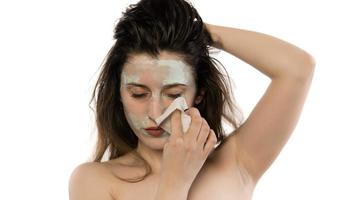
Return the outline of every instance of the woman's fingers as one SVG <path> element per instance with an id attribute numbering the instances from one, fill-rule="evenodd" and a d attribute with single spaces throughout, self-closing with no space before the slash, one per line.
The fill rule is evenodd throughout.
<path id="1" fill-rule="evenodd" d="M 200 132 L 198 136 L 197 137 L 197 141 L 199 144 L 203 146 L 206 141 L 207 140 L 210 133 L 210 129 L 211 130 L 206 120 L 204 119 L 202 119 L 202 122 Z"/>
<path id="2" fill-rule="evenodd" d="M 212 151 L 217 142 L 217 138 L 213 130 L 211 129 L 210 128 L 209 136 L 207 140 L 203 149 L 204 153 L 206 157 L 209 156 L 209 155 Z"/>
<path id="3" fill-rule="evenodd" d="M 183 136 L 182 126 L 181 121 L 181 112 L 179 110 L 175 110 L 171 115 L 171 131 L 170 140 L 174 140 L 174 141 L 178 138 Z"/>
<path id="4" fill-rule="evenodd" d="M 191 118 L 191 122 L 189 128 L 184 136 L 190 138 L 191 140 L 196 141 L 202 125 L 202 121 L 203 121 L 199 111 L 197 108 L 191 107 L 193 108 L 189 108 L 186 112 Z"/>
<path id="5" fill-rule="evenodd" d="M 205 119 L 201 117 L 199 110 L 196 108 L 189 108 L 186 112 L 191 118 L 191 123 L 189 128 L 185 134 L 183 133 L 182 128 L 181 117 L 181 113 L 178 109 L 174 111 L 171 116 L 171 128 L 172 133 L 169 139 L 174 142 L 176 142 L 178 138 L 182 140 L 178 142 L 185 142 L 186 145 L 194 145 L 201 148 L 206 156 L 213 150 L 213 149 L 217 141 L 216 135 L 212 129 L 210 129 L 209 125 Z"/>

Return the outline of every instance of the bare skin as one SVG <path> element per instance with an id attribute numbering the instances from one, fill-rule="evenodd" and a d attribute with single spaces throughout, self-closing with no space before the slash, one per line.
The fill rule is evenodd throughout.
<path id="1" fill-rule="evenodd" d="M 161 153 L 149 160 L 155 173 L 138 183 L 126 183 L 116 178 L 113 174 L 118 174 L 122 177 L 127 178 L 136 175 L 143 175 L 144 171 L 137 163 L 135 167 L 127 167 L 123 164 L 136 163 L 129 154 L 111 161 L 100 163 L 87 163 L 80 166 L 74 171 L 70 181 L 70 199 L 75 200 L 81 199 L 85 200 L 98 199 L 140 199 L 153 200 L 159 194 L 159 200 L 167 199 L 167 196 L 163 196 L 159 193 L 170 194 L 177 193 L 181 199 L 199 200 L 204 199 L 232 199 L 249 200 L 258 181 L 276 158 L 292 133 L 298 121 L 313 75 L 315 63 L 313 59 L 309 54 L 295 46 L 271 36 L 255 32 L 205 24 L 213 38 L 215 46 L 245 61 L 271 79 L 271 83 L 265 93 L 242 126 L 237 129 L 222 146 L 218 151 L 213 151 L 209 157 L 203 158 L 204 162 L 201 167 L 199 162 L 190 169 L 179 169 L 174 177 L 166 176 L 162 165 L 164 161 Z M 176 127 L 179 122 L 176 113 L 172 118 L 172 126 Z M 181 173 L 189 176 L 190 181 L 181 180 Z M 196 175 L 185 173 L 193 171 L 198 170 Z M 168 152 L 174 153 L 176 149 L 168 148 Z M 198 115 L 193 108 L 190 115 Z M 202 131 L 196 131 L 196 135 L 200 135 Z M 175 182 L 180 179 L 181 185 Z M 141 150 L 149 150 L 141 146 Z M 210 134 L 206 132 L 208 140 Z"/>

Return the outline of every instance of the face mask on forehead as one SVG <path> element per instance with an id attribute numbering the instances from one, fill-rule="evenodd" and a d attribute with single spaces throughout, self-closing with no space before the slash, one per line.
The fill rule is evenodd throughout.
<path id="1" fill-rule="evenodd" d="M 128 69 L 125 69 L 122 73 L 123 77 L 122 78 L 122 83 L 124 84 L 128 82 L 135 81 L 140 81 L 140 79 L 147 78 L 142 76 L 142 74 L 147 75 L 148 79 L 159 80 L 161 81 L 162 85 L 166 85 L 175 82 L 187 84 L 193 83 L 193 77 L 191 67 L 186 64 L 181 60 L 167 59 L 158 60 L 156 59 L 140 59 L 142 60 L 132 61 L 128 63 Z"/>

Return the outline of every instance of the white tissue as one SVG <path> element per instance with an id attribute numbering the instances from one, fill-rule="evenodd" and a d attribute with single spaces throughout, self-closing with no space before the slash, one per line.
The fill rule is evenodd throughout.
<path id="1" fill-rule="evenodd" d="M 185 113 L 185 109 L 186 111 L 188 108 L 186 101 L 184 97 L 179 97 L 175 99 L 165 111 L 162 115 L 155 119 L 156 124 L 165 130 L 167 132 L 171 134 L 171 129 L 170 116 L 176 109 L 180 110 L 181 114 L 181 119 L 183 131 L 183 133 L 187 132 L 188 129 L 191 121 L 191 117 Z"/>

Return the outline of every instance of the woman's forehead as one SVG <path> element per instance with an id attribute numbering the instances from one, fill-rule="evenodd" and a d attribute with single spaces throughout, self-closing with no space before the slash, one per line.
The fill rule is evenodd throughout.
<path id="1" fill-rule="evenodd" d="M 162 59 L 150 59 L 148 60 L 140 60 L 132 62 L 126 63 L 126 64 L 123 69 L 124 72 L 129 74 L 133 74 L 150 73 L 167 73 L 171 74 L 178 73 L 187 73 L 191 71 L 191 67 L 187 65 L 187 64 L 180 60 L 176 60 L 166 59 L 168 60 Z"/>
<path id="2" fill-rule="evenodd" d="M 159 60 L 153 65 L 149 65 L 137 64 L 130 64 L 125 67 L 122 72 L 121 79 L 123 84 L 127 84 L 131 81 L 140 83 L 149 82 L 155 82 L 153 81 L 159 82 L 163 85 L 171 84 L 176 82 L 188 85 L 192 85 L 194 82 L 194 78 L 191 71 L 190 67 L 183 64 L 176 60 Z"/>
<path id="3" fill-rule="evenodd" d="M 155 66 L 142 67 L 136 66 L 127 66 L 126 70 L 122 72 L 121 80 L 122 85 L 126 85 L 132 82 L 137 83 L 149 85 L 159 85 L 160 87 L 171 84 L 178 83 L 190 86 L 194 86 L 194 79 L 189 69 L 186 68 L 186 66 L 177 65 L 176 63 L 168 62 L 168 61 L 164 63 L 159 61 L 159 64 Z"/>
<path id="4" fill-rule="evenodd" d="M 138 68 L 145 67 L 154 67 L 159 66 L 170 67 L 174 67 L 191 68 L 183 59 L 179 54 L 171 52 L 165 51 L 161 51 L 158 55 L 157 57 L 153 57 L 145 53 L 134 54 L 130 54 L 126 63 L 125 62 L 125 66 L 136 67 L 140 67 Z"/>
<path id="5" fill-rule="evenodd" d="M 189 68 L 190 70 L 190 66 L 183 61 L 182 59 L 177 56 L 165 56 L 161 56 L 161 55 L 156 58 L 151 57 L 144 54 L 138 54 L 140 55 L 133 56 L 128 59 L 124 66 L 124 68 L 131 68 L 137 70 L 147 68 L 153 68 L 151 69 L 158 67 L 165 68 L 169 67 L 174 68 Z"/>
<path id="6" fill-rule="evenodd" d="M 130 54 L 126 63 L 124 64 L 121 76 L 121 84 L 124 85 L 133 82 L 143 84 L 158 85 L 163 86 L 175 83 L 179 83 L 191 86 L 195 86 L 195 83 L 193 74 L 192 67 L 186 63 L 180 55 L 176 53 L 165 51 L 161 51 L 156 58 L 144 53 L 134 54 Z"/>
<path id="7" fill-rule="evenodd" d="M 157 58 L 150 57 L 142 54 L 143 55 L 139 55 L 131 57 L 127 63 L 125 63 L 122 73 L 122 77 L 124 80 L 128 76 L 134 76 L 136 80 L 136 78 L 140 77 L 156 79 L 163 80 L 165 85 L 175 81 L 182 83 L 190 83 L 194 81 L 191 66 L 190 66 L 177 56 L 164 55 Z"/>

